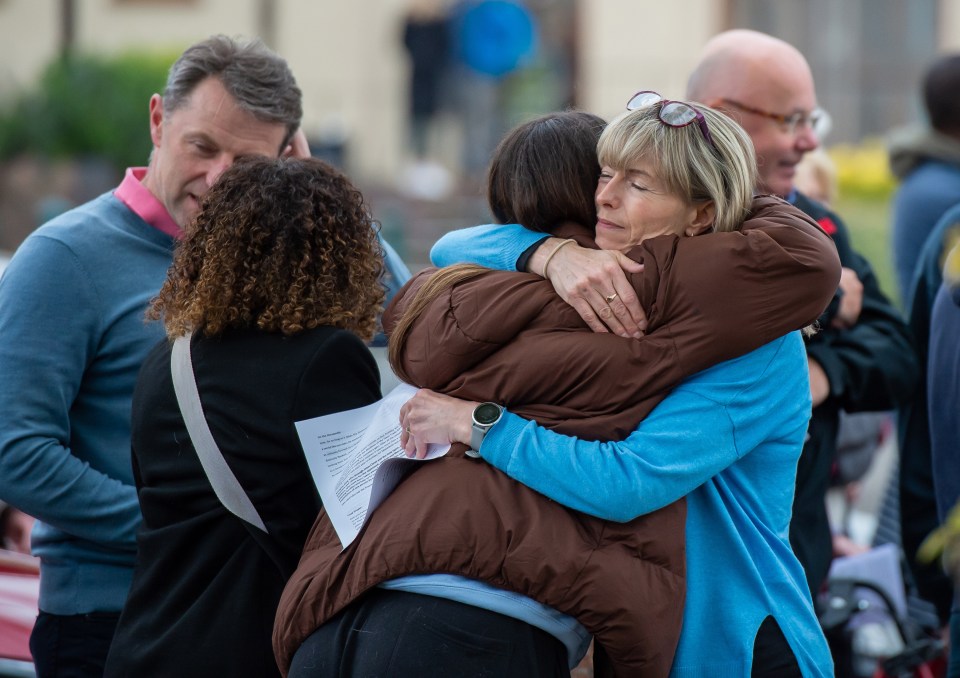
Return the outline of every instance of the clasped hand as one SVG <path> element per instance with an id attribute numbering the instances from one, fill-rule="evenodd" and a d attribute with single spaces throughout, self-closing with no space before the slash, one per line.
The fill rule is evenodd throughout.
<path id="1" fill-rule="evenodd" d="M 529 264 L 529 270 L 543 274 L 550 280 L 559 296 L 574 308 L 592 330 L 601 333 L 611 332 L 623 337 L 641 338 L 647 326 L 646 315 L 626 274 L 642 272 L 643 265 L 630 259 L 620 252 L 611 250 L 596 250 L 580 247 L 575 244 L 561 248 L 549 261 L 545 271 L 542 263 L 557 245 L 557 239 L 550 238 L 534 254 Z"/>

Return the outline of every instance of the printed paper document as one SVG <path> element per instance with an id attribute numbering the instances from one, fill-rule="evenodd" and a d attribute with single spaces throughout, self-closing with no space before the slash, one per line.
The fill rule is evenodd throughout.
<path id="1" fill-rule="evenodd" d="M 368 406 L 296 422 L 296 428 L 312 475 L 327 512 L 344 548 L 354 540 L 368 517 L 419 460 L 407 458 L 400 443 L 399 411 L 403 404 L 416 393 L 417 388 L 401 382 L 382 400 Z M 426 461 L 444 456 L 451 447 L 447 445 L 429 445 Z"/>

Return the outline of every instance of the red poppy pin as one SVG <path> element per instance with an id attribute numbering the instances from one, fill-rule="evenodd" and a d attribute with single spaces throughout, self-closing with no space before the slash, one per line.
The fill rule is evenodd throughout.
<path id="1" fill-rule="evenodd" d="M 826 216 L 821 218 L 817 221 L 818 225 L 829 235 L 832 237 L 837 233 L 838 229 L 835 223 L 829 216 Z"/>

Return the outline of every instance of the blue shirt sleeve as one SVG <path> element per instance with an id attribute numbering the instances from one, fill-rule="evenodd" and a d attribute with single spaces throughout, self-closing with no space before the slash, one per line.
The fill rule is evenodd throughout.
<path id="1" fill-rule="evenodd" d="M 616 442 L 586 441 L 556 433 L 508 412 L 487 435 L 481 447 L 483 458 L 518 481 L 568 507 L 603 519 L 624 522 L 654 511 L 684 496 L 737 459 L 733 426 L 727 412 L 701 394 L 695 382 L 690 387 L 676 390 L 625 440 Z"/>
<path id="2" fill-rule="evenodd" d="M 518 224 L 490 224 L 461 229 L 448 232 L 435 243 L 430 253 L 431 262 L 436 266 L 447 266 L 459 263 L 472 263 L 498 270 L 511 271 L 517 270 L 518 259 L 530 247 L 545 238 L 545 233 L 531 231 Z"/>
<path id="3" fill-rule="evenodd" d="M 742 357 L 719 364 L 692 377 L 670 393 L 626 439 L 616 442 L 585 441 L 554 432 L 507 412 L 486 436 L 480 450 L 483 458 L 513 478 L 565 506 L 605 519 L 625 522 L 658 509 L 686 495 L 734 463 L 765 440 L 792 435 L 799 448 L 810 412 L 809 389 L 801 340 L 795 332 Z"/>

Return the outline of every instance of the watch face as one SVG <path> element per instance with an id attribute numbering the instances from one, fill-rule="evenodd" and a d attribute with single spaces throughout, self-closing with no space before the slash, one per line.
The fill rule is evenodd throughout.
<path id="1" fill-rule="evenodd" d="M 476 422 L 481 425 L 490 425 L 496 422 L 499 418 L 501 414 L 501 408 L 497 405 L 493 403 L 483 403 L 475 408 L 473 415 Z"/>

